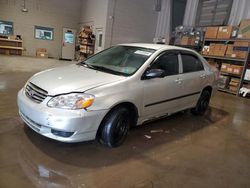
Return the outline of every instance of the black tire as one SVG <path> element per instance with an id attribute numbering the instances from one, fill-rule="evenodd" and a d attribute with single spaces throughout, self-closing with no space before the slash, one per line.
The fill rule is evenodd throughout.
<path id="1" fill-rule="evenodd" d="M 105 117 L 98 132 L 97 138 L 100 143 L 112 148 L 120 146 L 124 141 L 126 138 L 130 128 L 131 123 L 130 114 L 129 110 L 127 108 L 123 107 L 119 107 L 110 111 Z"/>
<path id="2" fill-rule="evenodd" d="M 200 97 L 195 108 L 191 109 L 191 113 L 194 115 L 204 115 L 204 114 L 206 111 L 208 109 L 211 96 L 211 95 L 210 91 L 206 90 L 204 90 L 200 96 Z"/>

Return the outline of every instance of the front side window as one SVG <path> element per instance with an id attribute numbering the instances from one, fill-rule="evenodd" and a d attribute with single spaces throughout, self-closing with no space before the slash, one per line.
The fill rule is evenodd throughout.
<path id="1" fill-rule="evenodd" d="M 80 65 L 84 65 L 90 68 L 91 68 L 105 72 L 121 75 L 128 76 L 134 74 L 145 62 L 155 51 L 154 49 L 130 46 L 115 46 L 101 52 L 91 57 L 80 63 Z"/>
<path id="2" fill-rule="evenodd" d="M 159 56 L 151 67 L 151 69 L 161 69 L 165 71 L 165 76 L 175 75 L 179 73 L 179 67 L 178 58 L 177 54 L 171 53 L 164 53 L 163 55 Z"/>
<path id="3" fill-rule="evenodd" d="M 186 73 L 199 71 L 204 70 L 204 68 L 202 63 L 195 55 L 187 54 L 182 54 L 181 57 L 182 57 L 183 69 L 183 73 Z"/>

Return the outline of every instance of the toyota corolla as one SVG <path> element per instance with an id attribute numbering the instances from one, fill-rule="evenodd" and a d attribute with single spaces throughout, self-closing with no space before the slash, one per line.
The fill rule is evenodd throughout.
<path id="1" fill-rule="evenodd" d="M 18 92 L 18 100 L 19 113 L 23 121 L 32 129 L 38 133 L 46 137 L 63 142 L 78 142 L 97 139 L 101 143 L 111 147 L 116 147 L 123 143 L 131 126 L 140 125 L 147 121 L 166 116 L 189 108 L 194 115 L 203 115 L 208 107 L 210 98 L 216 89 L 215 85 L 217 79 L 216 74 L 209 66 L 204 58 L 195 51 L 183 48 L 165 45 L 149 44 L 124 44 L 115 46 L 98 53 L 82 62 L 76 64 L 63 67 L 46 70 L 36 74 L 30 78 L 22 89 Z"/>

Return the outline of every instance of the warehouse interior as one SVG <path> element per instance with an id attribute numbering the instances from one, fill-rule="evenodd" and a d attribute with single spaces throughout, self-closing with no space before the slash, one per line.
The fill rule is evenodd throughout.
<path id="1" fill-rule="evenodd" d="M 138 188 L 155 187 L 250 187 L 250 130 L 249 126 L 250 86 L 250 11 L 250 1 L 246 0 L 100 0 L 0 0 L 0 145 L 0 187 L 132 187 Z M 161 119 L 131 129 L 127 138 L 121 146 L 111 149 L 98 144 L 95 140 L 76 143 L 62 143 L 42 136 L 31 130 L 22 120 L 19 115 L 17 103 L 17 94 L 31 76 L 43 70 L 75 64 L 95 54 L 112 46 L 125 43 L 153 43 L 177 46 L 195 50 L 205 58 L 213 69 L 217 70 L 219 75 L 218 90 L 211 99 L 209 108 L 204 116 L 193 116 L 186 110 Z"/>

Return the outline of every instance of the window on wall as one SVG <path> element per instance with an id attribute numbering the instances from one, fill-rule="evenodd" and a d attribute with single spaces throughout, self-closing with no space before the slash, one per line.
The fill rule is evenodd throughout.
<path id="1" fill-rule="evenodd" d="M 53 40 L 53 33 L 54 31 L 53 30 L 55 29 L 51 28 L 38 26 L 35 26 L 35 38 L 38 39 L 49 40 Z"/>
<path id="2" fill-rule="evenodd" d="M 171 19 L 172 18 L 171 22 L 172 26 L 172 31 L 174 31 L 177 26 L 183 25 L 183 21 L 186 7 L 187 0 L 173 0 L 172 3 L 172 15 Z"/>
<path id="3" fill-rule="evenodd" d="M 200 0 L 199 2 L 196 19 L 196 25 L 198 26 L 202 26 L 221 25 L 227 25 L 230 14 L 233 1 L 234 0 Z"/>
<path id="4" fill-rule="evenodd" d="M 0 35 L 13 35 L 13 22 L 5 21 L 0 20 Z"/>

